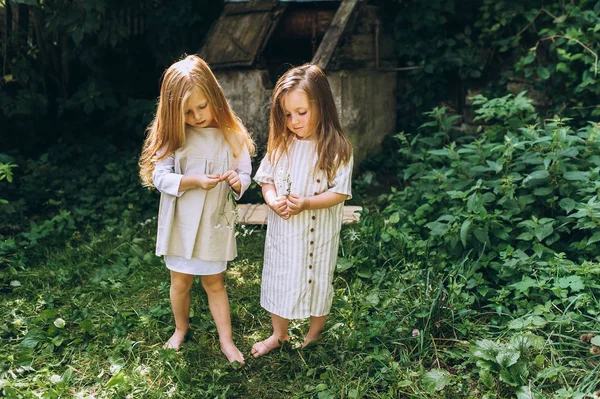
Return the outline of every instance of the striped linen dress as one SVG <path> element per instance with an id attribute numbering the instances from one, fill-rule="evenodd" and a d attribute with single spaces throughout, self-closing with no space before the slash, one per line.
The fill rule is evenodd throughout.
<path id="1" fill-rule="evenodd" d="M 271 313 L 287 319 L 307 318 L 311 316 L 325 316 L 330 312 L 333 296 L 332 280 L 337 261 L 340 233 L 343 215 L 343 202 L 329 208 L 304 211 L 285 221 L 269 208 L 261 289 L 261 306 Z M 258 183 L 275 184 L 278 197 L 289 193 L 310 197 L 329 191 L 346 195 L 351 199 L 352 158 L 347 165 L 340 166 L 333 182 L 329 183 L 322 171 L 316 172 L 317 154 L 316 141 L 293 139 L 287 155 L 283 155 L 273 166 L 266 155 L 253 179 Z"/>

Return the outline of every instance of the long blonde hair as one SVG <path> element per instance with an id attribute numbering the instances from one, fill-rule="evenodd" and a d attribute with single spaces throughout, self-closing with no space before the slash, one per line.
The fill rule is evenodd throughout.
<path id="1" fill-rule="evenodd" d="M 194 90 L 200 90 L 206 97 L 225 139 L 231 147 L 234 157 L 239 157 L 245 145 L 252 156 L 256 146 L 240 119 L 231 109 L 226 99 L 222 89 L 208 65 L 199 57 L 195 55 L 190 55 L 170 66 L 163 75 L 156 114 L 152 122 L 146 130 L 147 134 L 139 161 L 141 181 L 146 186 L 153 186 L 152 175 L 156 161 L 163 159 L 184 145 L 185 141 L 185 120 L 184 107 L 186 101 Z"/>
<path id="2" fill-rule="evenodd" d="M 270 162 L 274 164 L 287 150 L 292 138 L 296 135 L 286 127 L 286 117 L 283 102 L 284 97 L 289 93 L 295 90 L 300 90 L 306 93 L 311 109 L 311 119 L 310 124 L 313 128 L 316 136 L 318 160 L 317 169 L 324 172 L 329 182 L 333 182 L 337 170 L 340 166 L 348 163 L 352 155 L 352 146 L 341 126 L 330 86 L 324 73 L 320 67 L 312 64 L 307 64 L 288 70 L 278 81 L 273 91 L 271 107 L 267 153 Z"/>

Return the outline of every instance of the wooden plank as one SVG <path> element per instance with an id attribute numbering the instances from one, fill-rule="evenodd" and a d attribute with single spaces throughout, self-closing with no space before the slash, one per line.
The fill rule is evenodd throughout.
<path id="1" fill-rule="evenodd" d="M 262 225 L 266 225 L 268 219 L 267 212 L 269 207 L 265 204 L 238 204 L 238 219 L 240 224 Z M 360 212 L 362 211 L 362 207 L 358 206 L 344 206 L 344 214 L 342 223 L 345 224 L 357 223 L 360 219 Z"/>
<path id="2" fill-rule="evenodd" d="M 359 2 L 358 0 L 343 0 L 340 5 L 335 15 L 331 25 L 322 40 L 312 61 L 313 63 L 326 70 L 332 58 L 333 54 L 346 30 L 352 15 L 356 8 Z"/>
<path id="3" fill-rule="evenodd" d="M 223 13 L 228 15 L 243 14 L 254 12 L 269 11 L 275 8 L 277 4 L 277 0 L 260 0 L 258 1 L 254 0 L 252 1 L 232 3 L 226 3 Z"/>

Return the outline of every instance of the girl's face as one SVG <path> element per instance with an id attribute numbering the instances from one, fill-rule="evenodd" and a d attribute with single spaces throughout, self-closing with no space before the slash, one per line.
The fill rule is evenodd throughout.
<path id="1" fill-rule="evenodd" d="M 306 139 L 312 136 L 313 132 L 313 125 L 311 121 L 311 107 L 307 96 L 304 91 L 296 89 L 286 94 L 282 100 L 282 104 L 286 120 L 286 127 L 300 139 Z"/>
<path id="2" fill-rule="evenodd" d="M 197 89 L 193 91 L 184 104 L 184 108 L 185 122 L 188 126 L 200 128 L 214 127 L 218 127 L 218 124 L 215 118 L 211 107 L 205 95 L 201 91 Z"/>

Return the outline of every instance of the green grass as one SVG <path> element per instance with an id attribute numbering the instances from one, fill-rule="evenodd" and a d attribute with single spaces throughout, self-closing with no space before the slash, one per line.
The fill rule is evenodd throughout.
<path id="1" fill-rule="evenodd" d="M 2 301 L 0 307 L 3 321 L 0 330 L 3 344 L 0 348 L 1 385 L 7 397 L 21 398 L 48 397 L 86 397 L 109 398 L 117 397 L 178 398 L 229 397 L 271 398 L 294 397 L 361 397 L 378 392 L 385 396 L 391 371 L 381 372 L 388 366 L 401 346 L 382 342 L 401 337 L 378 337 L 365 334 L 366 323 L 378 313 L 369 309 L 360 301 L 364 294 L 356 295 L 363 285 L 360 280 L 350 282 L 340 276 L 335 279 L 336 297 L 333 311 L 322 342 L 304 350 L 298 348 L 307 329 L 307 321 L 293 321 L 290 325 L 291 343 L 263 358 L 253 359 L 250 355 L 251 344 L 270 335 L 270 317 L 259 305 L 261 263 L 265 230 L 257 230 L 251 235 L 240 239 L 238 260 L 231 263 L 226 278 L 230 300 L 235 343 L 245 354 L 248 363 L 240 370 L 234 370 L 220 352 L 216 330 L 208 309 L 206 297 L 198 281 L 194 286 L 190 336 L 180 353 L 160 349 L 174 329 L 169 300 L 169 275 L 161 260 L 153 255 L 152 228 L 144 227 L 128 235 L 114 237 L 105 233 L 82 238 L 77 245 L 49 249 L 37 265 L 23 269 L 12 266 L 3 271 Z M 374 344 L 380 349 L 378 353 L 371 352 Z"/>
<path id="2" fill-rule="evenodd" d="M 21 251 L 0 270 L 1 291 L 0 312 L 0 391 L 8 398 L 351 398 L 511 398 L 521 388 L 503 381 L 500 364 L 472 351 L 472 344 L 483 338 L 497 342 L 505 349 L 514 334 L 538 334 L 545 345 L 524 351 L 516 365 L 527 381 L 551 398 L 576 398 L 576 390 L 594 391 L 599 370 L 596 357 L 588 354 L 589 346 L 578 341 L 579 333 L 597 330 L 598 321 L 582 312 L 593 307 L 594 299 L 590 298 L 586 309 L 542 309 L 544 303 L 531 303 L 532 313 L 542 315 L 534 320 L 525 315 L 518 329 L 508 326 L 511 316 L 499 319 L 496 310 L 472 304 L 458 268 L 446 275 L 432 266 L 396 257 L 393 262 L 385 261 L 366 278 L 361 268 L 347 263 L 359 252 L 356 246 L 363 233 L 372 231 L 364 225 L 344 227 L 341 253 L 346 257 L 334 279 L 335 299 L 322 342 L 304 349 L 299 348 L 309 324 L 304 319 L 290 322 L 290 343 L 260 359 L 250 357 L 251 344 L 271 334 L 270 316 L 259 304 L 261 270 L 265 230 L 258 227 L 251 235 L 239 237 L 239 258 L 230 264 L 225 276 L 231 305 L 234 340 L 246 357 L 246 366 L 236 371 L 220 352 L 217 334 L 202 287 L 197 280 L 192 292 L 191 334 L 179 353 L 161 348 L 174 329 L 169 299 L 169 274 L 161 259 L 154 255 L 155 223 L 123 223 L 122 228 L 76 232 L 67 241 L 41 241 L 30 251 Z"/>

